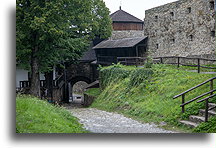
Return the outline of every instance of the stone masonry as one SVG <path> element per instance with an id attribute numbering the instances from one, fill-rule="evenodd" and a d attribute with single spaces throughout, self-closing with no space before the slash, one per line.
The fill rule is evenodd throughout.
<path id="1" fill-rule="evenodd" d="M 196 56 L 215 59 L 215 1 L 211 0 L 181 0 L 171 3 L 150 9 L 145 12 L 145 21 L 144 32 L 145 36 L 148 36 L 148 49 L 149 53 L 153 56 L 189 56 L 193 57 Z"/>

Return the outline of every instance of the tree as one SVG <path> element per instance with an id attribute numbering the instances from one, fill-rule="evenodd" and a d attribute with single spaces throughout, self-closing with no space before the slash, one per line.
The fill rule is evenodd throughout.
<path id="1" fill-rule="evenodd" d="M 90 40 L 97 36 L 105 38 L 109 37 L 111 34 L 111 20 L 109 17 L 109 11 L 102 0 L 29 0 L 17 0 L 16 7 L 16 37 L 17 51 L 16 58 L 18 66 L 30 70 L 31 74 L 30 84 L 31 83 L 30 93 L 36 96 L 40 96 L 40 87 L 39 72 L 49 72 L 55 64 L 68 61 L 79 59 L 82 54 L 87 48 L 89 46 Z"/>

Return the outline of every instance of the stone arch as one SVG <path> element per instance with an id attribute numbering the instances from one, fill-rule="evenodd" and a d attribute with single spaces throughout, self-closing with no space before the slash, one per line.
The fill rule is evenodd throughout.
<path id="1" fill-rule="evenodd" d="M 91 83 L 91 79 L 87 77 L 81 76 L 77 76 L 72 78 L 67 82 L 69 82 L 73 84 L 77 83 L 75 82 L 83 81 L 89 84 Z"/>
<path id="2" fill-rule="evenodd" d="M 87 83 L 88 84 L 92 83 L 92 80 L 90 78 L 81 76 L 78 76 L 74 77 L 69 80 L 68 81 L 68 85 L 67 89 L 69 90 L 67 90 L 68 94 L 68 98 L 67 96 L 68 100 L 65 101 L 69 102 L 69 99 L 72 98 L 73 100 L 72 92 L 73 94 L 72 89 L 74 85 L 75 84 L 80 81 L 83 81 Z"/>

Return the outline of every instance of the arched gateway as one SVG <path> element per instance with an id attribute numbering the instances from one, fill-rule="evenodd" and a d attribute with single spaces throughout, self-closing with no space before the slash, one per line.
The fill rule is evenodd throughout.
<path id="1" fill-rule="evenodd" d="M 80 62 L 76 64 L 72 64 L 67 67 L 66 72 L 66 83 L 63 90 L 63 102 L 68 103 L 69 103 L 69 100 L 73 98 L 73 86 L 78 82 L 82 81 L 87 83 L 88 84 L 89 84 L 97 80 L 98 78 L 98 74 L 97 65 L 88 61 L 80 61 Z"/>

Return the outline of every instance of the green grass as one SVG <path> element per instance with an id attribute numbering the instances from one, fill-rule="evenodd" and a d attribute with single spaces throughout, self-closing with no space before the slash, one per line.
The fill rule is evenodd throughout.
<path id="1" fill-rule="evenodd" d="M 194 132 L 203 133 L 216 133 L 216 117 L 212 117 L 214 118 L 210 118 L 210 120 L 206 123 L 201 123 L 198 127 L 194 129 Z"/>
<path id="2" fill-rule="evenodd" d="M 89 90 L 85 91 L 85 94 L 92 96 L 96 96 L 96 97 L 100 95 L 101 92 L 100 89 L 96 88 L 90 88 L 92 89 L 87 89 Z"/>
<path id="3" fill-rule="evenodd" d="M 198 67 L 184 66 L 180 66 L 179 69 L 184 70 L 191 70 L 198 71 Z M 200 67 L 200 72 L 216 72 L 216 69 L 211 69 L 207 68 Z M 216 68 L 216 65 L 203 65 L 201 66 L 211 67 L 215 67 Z"/>
<path id="4" fill-rule="evenodd" d="M 103 72 L 100 80 L 105 81 L 103 90 L 89 90 L 88 93 L 98 97 L 97 98 L 92 106 L 103 110 L 119 112 L 125 115 L 144 122 L 150 122 L 159 123 L 163 121 L 167 123 L 167 128 L 175 128 L 188 132 L 192 132 L 192 130 L 184 127 L 179 124 L 177 120 L 183 119 L 187 119 L 189 115 L 198 113 L 198 109 L 204 107 L 203 103 L 198 104 L 195 102 L 186 106 L 186 113 L 182 114 L 180 106 L 181 102 L 181 98 L 173 99 L 174 96 L 214 76 L 213 75 L 207 74 L 200 74 L 179 69 L 174 66 L 168 65 L 153 65 L 152 69 L 153 74 L 145 78 L 141 79 L 143 77 L 135 77 L 140 71 L 133 67 L 129 68 L 126 66 L 119 66 L 116 68 L 125 69 L 129 69 L 129 72 L 126 77 L 121 76 L 118 82 L 118 77 L 113 73 L 117 72 L 121 72 L 121 70 L 113 70 L 114 66 L 110 66 L 102 69 Z M 191 92 L 186 95 L 186 101 L 191 99 L 205 92 L 209 91 L 209 85 L 206 84 L 200 88 Z M 130 85 L 132 80 L 136 81 L 135 86 Z M 106 70 L 114 71 L 106 75 Z M 112 81 L 110 80 L 112 77 L 116 78 Z M 146 72 L 145 69 L 141 71 Z M 107 79 L 109 81 L 107 84 Z"/>
<path id="5" fill-rule="evenodd" d="M 79 124 L 76 118 L 72 116 L 70 112 L 63 108 L 54 106 L 45 101 L 30 96 L 22 95 L 18 95 L 16 99 L 16 132 L 19 133 L 88 133 L 83 128 L 81 124 Z"/>

